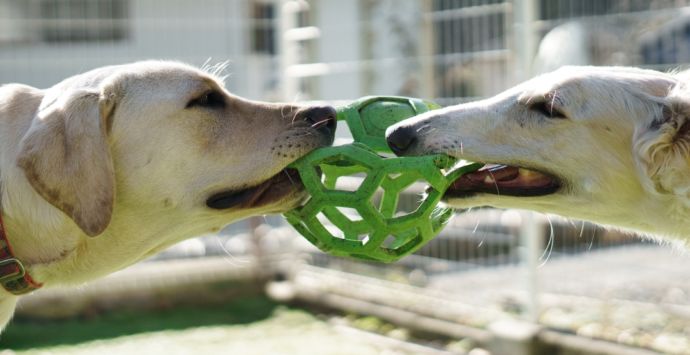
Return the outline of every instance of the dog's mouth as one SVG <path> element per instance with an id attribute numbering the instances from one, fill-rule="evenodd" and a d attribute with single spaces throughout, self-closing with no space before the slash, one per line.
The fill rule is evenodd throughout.
<path id="1" fill-rule="evenodd" d="M 465 174 L 455 180 L 445 193 L 445 198 L 459 198 L 472 196 L 477 193 L 481 193 L 511 196 L 522 196 L 526 197 L 535 196 L 541 196 L 555 193 L 560 189 L 561 184 L 557 178 L 551 175 L 541 172 L 521 167 L 491 164 L 484 167 L 474 172 Z"/>
<path id="2" fill-rule="evenodd" d="M 304 189 L 301 179 L 297 170 L 289 168 L 286 168 L 267 180 L 255 186 L 238 190 L 228 190 L 213 194 L 207 199 L 206 204 L 211 209 L 223 210 L 233 208 L 256 208 L 272 204 L 280 201 L 288 196 Z"/>

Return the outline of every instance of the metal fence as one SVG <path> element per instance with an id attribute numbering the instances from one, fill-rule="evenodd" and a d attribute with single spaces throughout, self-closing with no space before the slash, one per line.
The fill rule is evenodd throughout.
<path id="1" fill-rule="evenodd" d="M 684 67 L 690 62 L 690 0 L 364 0 L 352 1 L 330 0 L 211 0 L 200 2 L 177 0 L 0 0 L 0 83 L 17 81 L 45 88 L 66 77 L 97 66 L 150 58 L 177 59 L 200 65 L 210 62 L 230 60 L 228 87 L 233 92 L 256 99 L 342 101 L 373 94 L 404 95 L 433 99 L 444 106 L 493 95 L 533 75 L 565 65 L 636 65 L 662 70 Z M 467 329 L 484 329 L 499 319 L 520 318 L 577 334 L 670 353 L 690 353 L 690 259 L 670 247 L 588 223 L 522 212 L 481 208 L 461 212 L 439 237 L 411 256 L 391 266 L 333 258 L 314 249 L 282 223 L 279 217 L 253 219 L 232 225 L 220 235 L 187 241 L 159 255 L 156 260 L 182 257 L 223 255 L 240 264 L 266 256 L 289 255 L 285 258 L 268 258 L 282 278 L 287 276 L 300 296 L 387 317 L 389 308 L 408 314 L 443 333 L 484 336 Z M 348 138 L 340 131 L 341 142 Z"/>
<path id="2" fill-rule="evenodd" d="M 554 329 L 669 353 L 690 353 L 690 289 L 687 285 L 690 259 L 666 246 L 626 233 L 558 217 L 481 208 L 460 213 L 446 230 L 421 250 L 394 265 L 371 264 L 337 258 L 313 251 L 307 261 L 294 275 L 295 283 L 313 292 L 372 302 L 371 312 L 382 304 L 415 313 L 419 317 L 430 317 L 482 328 L 504 318 L 522 318 Z M 394 94 L 427 97 L 443 104 L 453 104 L 494 95 L 524 79 L 566 65 L 630 65 L 662 70 L 684 68 L 690 59 L 690 1 L 581 0 L 495 1 L 436 0 L 432 1 L 361 1 L 359 22 L 314 22 L 288 29 L 282 47 L 288 52 L 297 47 L 321 48 L 340 41 L 345 34 L 358 37 L 359 58 L 318 56 L 284 59 L 284 96 L 319 100 L 332 100 L 328 82 L 346 80 L 355 82 L 338 100 L 369 94 Z M 292 2 L 284 16 L 311 17 L 329 2 Z M 290 36 L 308 29 L 312 36 Z"/>

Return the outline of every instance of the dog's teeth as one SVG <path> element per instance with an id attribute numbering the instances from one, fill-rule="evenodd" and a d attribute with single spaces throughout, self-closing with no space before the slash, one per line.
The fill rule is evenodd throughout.
<path id="1" fill-rule="evenodd" d="M 495 181 L 492 175 L 486 175 L 486 177 L 484 179 L 484 183 L 490 184 L 494 184 L 495 182 Z"/>
<path id="2" fill-rule="evenodd" d="M 535 175 L 539 175 L 540 174 L 536 172 L 528 169 L 523 168 L 519 168 L 518 173 L 519 171 L 519 175 L 521 175 L 525 177 L 531 177 Z"/>

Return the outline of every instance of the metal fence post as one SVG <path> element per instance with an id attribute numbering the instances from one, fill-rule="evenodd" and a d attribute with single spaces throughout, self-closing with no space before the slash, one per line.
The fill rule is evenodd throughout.
<path id="1" fill-rule="evenodd" d="M 535 218 L 535 213 L 524 211 L 522 215 L 522 222 L 520 232 L 520 240 L 521 250 L 520 257 L 525 269 L 527 298 L 523 315 L 526 321 L 537 323 L 539 318 L 539 295 L 537 270 L 543 246 L 543 232 Z M 515 62 L 515 80 L 519 82 L 530 78 L 533 73 L 532 65 L 538 41 L 536 29 L 534 25 L 537 18 L 537 9 L 535 0 L 513 0 L 513 18 L 514 24 L 513 49 L 516 53 Z"/>
<path id="2" fill-rule="evenodd" d="M 281 83 L 283 100 L 289 102 L 293 101 L 298 95 L 299 91 L 299 78 L 289 74 L 289 69 L 295 65 L 299 64 L 299 50 L 297 41 L 285 35 L 292 29 L 298 27 L 297 14 L 302 6 L 301 1 L 297 0 L 281 0 L 280 19 L 280 47 L 281 51 L 280 55 L 281 61 Z"/>
<path id="3" fill-rule="evenodd" d="M 529 79 L 533 74 L 532 63 L 537 50 L 538 36 L 535 26 L 535 22 L 537 18 L 537 8 L 534 0 L 514 0 L 513 7 L 514 14 L 513 18 L 514 22 L 513 49 L 516 53 L 515 68 L 515 75 L 514 79 L 519 82 Z"/>
<path id="4" fill-rule="evenodd" d="M 535 217 L 536 213 L 528 211 L 523 211 L 522 216 L 522 222 L 520 230 L 521 259 L 525 269 L 525 284 L 527 293 L 527 297 L 523 314 L 524 319 L 530 322 L 538 323 L 540 313 L 539 290 L 538 274 L 539 260 L 542 252 L 544 237 L 543 229 Z"/>

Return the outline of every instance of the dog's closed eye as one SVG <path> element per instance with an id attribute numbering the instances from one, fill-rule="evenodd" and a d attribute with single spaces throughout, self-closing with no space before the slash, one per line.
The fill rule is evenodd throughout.
<path id="1" fill-rule="evenodd" d="M 225 107 L 226 103 L 225 99 L 222 93 L 215 91 L 208 91 L 203 94 L 191 100 L 187 103 L 186 108 L 200 107 L 209 108 L 220 108 Z"/>
<path id="2" fill-rule="evenodd" d="M 564 119 L 568 117 L 560 110 L 558 110 L 551 102 L 543 101 L 540 102 L 536 102 L 528 104 L 528 109 L 535 112 L 539 113 L 544 116 L 555 119 Z"/>

